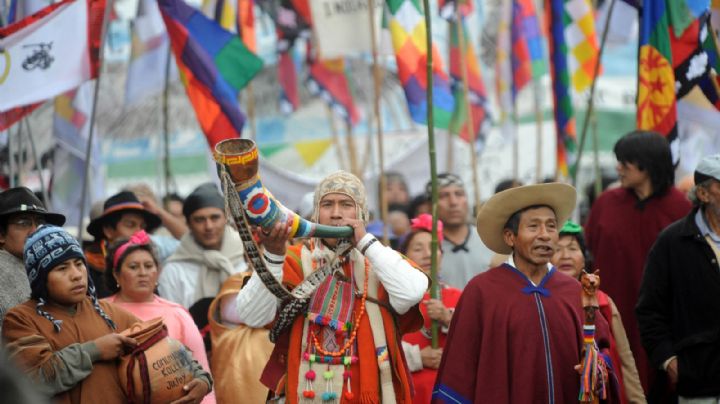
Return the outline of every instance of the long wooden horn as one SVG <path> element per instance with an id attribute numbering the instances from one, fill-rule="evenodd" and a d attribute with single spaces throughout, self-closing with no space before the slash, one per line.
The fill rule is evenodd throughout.
<path id="1" fill-rule="evenodd" d="M 272 227 L 279 222 L 287 222 L 291 228 L 290 237 L 344 238 L 352 236 L 354 230 L 349 226 L 328 226 L 307 221 L 277 201 L 263 185 L 258 174 L 258 148 L 253 140 L 236 138 L 224 140 L 216 144 L 214 157 L 217 163 L 224 165 L 231 178 L 249 220 L 252 224 L 268 229 Z"/>

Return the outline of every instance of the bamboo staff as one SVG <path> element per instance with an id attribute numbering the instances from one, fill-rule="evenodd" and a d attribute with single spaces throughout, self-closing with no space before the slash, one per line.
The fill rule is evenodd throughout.
<path id="1" fill-rule="evenodd" d="M 465 39 L 465 33 L 462 26 L 462 19 L 457 2 L 455 7 L 456 29 L 456 33 L 458 36 L 458 41 L 461 70 L 461 75 L 463 87 L 463 101 L 465 105 L 467 117 L 466 122 L 466 129 L 468 132 L 470 143 L 469 148 L 471 160 L 474 196 L 474 205 L 477 209 L 480 205 L 479 185 L 477 169 L 477 155 L 475 151 L 476 134 L 474 128 L 474 121 L 472 113 L 471 104 L 469 98 L 469 88 L 467 68 L 465 61 L 466 56 Z M 452 134 L 448 137 L 452 140 Z"/>
<path id="2" fill-rule="evenodd" d="M 432 27 L 431 22 L 429 0 L 423 0 L 424 17 L 426 26 L 426 76 L 427 86 L 426 90 L 427 104 L 427 117 L 428 145 L 430 165 L 431 183 L 432 238 L 431 241 L 431 276 L 430 296 L 435 299 L 439 298 L 438 275 L 438 240 L 437 209 L 438 197 L 436 156 L 434 130 L 433 101 L 433 63 L 432 40 Z M 438 348 L 438 336 L 439 326 L 437 321 L 431 321 L 431 345 L 434 349 Z"/>
<path id="3" fill-rule="evenodd" d="M 95 131 L 95 123 L 97 112 L 97 106 L 101 81 L 104 56 L 104 49 L 110 13 L 113 6 L 113 0 L 108 0 L 105 7 L 101 32 L 99 51 L 98 70 L 98 75 L 95 81 L 92 109 L 89 123 L 90 125 L 85 156 L 85 163 L 82 186 L 77 238 L 80 239 L 82 235 L 85 210 L 85 206 L 87 198 L 88 180 L 89 174 L 93 140 Z"/>
<path id="4" fill-rule="evenodd" d="M 16 186 L 15 177 L 15 169 L 14 162 L 15 164 L 14 155 L 14 151 L 12 137 L 12 132 L 9 128 L 7 131 L 8 141 L 8 158 L 9 186 L 12 188 Z M 20 130 L 18 127 L 18 134 Z"/>
<path id="5" fill-rule="evenodd" d="M 374 92 L 373 102 L 374 114 L 376 118 L 376 125 L 378 149 L 379 175 L 379 190 L 380 212 L 380 218 L 383 224 L 383 244 L 388 245 L 389 241 L 389 234 L 387 221 L 388 215 L 388 206 L 385 195 L 386 191 L 386 183 L 384 161 L 384 147 L 382 119 L 380 104 L 381 90 L 381 85 L 382 81 L 378 53 L 378 47 L 376 34 L 375 13 L 375 0 L 369 0 L 368 6 L 372 53 Z"/>
<path id="6" fill-rule="evenodd" d="M 28 133 L 28 136 L 35 165 L 36 166 L 41 187 L 41 193 L 42 193 L 45 205 L 48 211 L 52 211 L 52 208 L 45 184 L 42 170 L 41 161 L 37 152 L 36 145 L 28 117 L 23 119 Z"/>
<path id="7" fill-rule="evenodd" d="M 571 172 L 572 178 L 572 184 L 575 185 L 577 181 L 577 174 L 580 164 L 591 114 L 593 113 L 594 105 L 594 97 L 602 56 L 607 40 L 611 18 L 616 0 L 611 0 L 608 10 L 606 20 L 603 29 L 600 46 L 593 72 L 594 72 L 593 79 L 591 86 L 585 120 L 584 120 L 577 153 L 576 161 Z"/>

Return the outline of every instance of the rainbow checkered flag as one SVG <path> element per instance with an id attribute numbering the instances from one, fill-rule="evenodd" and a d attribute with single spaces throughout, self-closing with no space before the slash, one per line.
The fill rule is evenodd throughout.
<path id="1" fill-rule="evenodd" d="M 406 96 L 411 117 L 416 122 L 426 125 L 428 103 L 426 92 L 427 87 L 426 72 L 427 47 L 426 40 L 426 27 L 424 21 L 424 15 L 418 0 L 387 0 L 389 14 L 387 19 L 397 63 L 398 75 Z M 448 77 L 443 70 L 441 57 L 436 47 L 432 45 L 433 69 L 433 110 L 434 126 L 439 128 L 448 129 L 454 108 L 454 98 L 450 88 Z"/>

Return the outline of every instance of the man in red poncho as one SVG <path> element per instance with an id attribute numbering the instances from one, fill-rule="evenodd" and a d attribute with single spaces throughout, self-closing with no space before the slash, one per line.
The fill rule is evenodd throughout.
<path id="1" fill-rule="evenodd" d="M 454 313 L 433 395 L 433 403 L 578 403 L 580 377 L 577 370 L 582 346 L 581 338 L 584 317 L 581 302 L 581 287 L 578 281 L 558 273 L 549 263 L 557 243 L 560 226 L 568 217 L 575 206 L 576 190 L 567 184 L 550 183 L 513 188 L 494 195 L 482 208 L 478 215 L 478 231 L 483 242 L 496 253 L 511 255 L 505 263 L 473 278 L 465 288 Z M 600 348 L 606 347 L 608 331 L 607 323 L 597 315 L 597 341 Z M 615 391 L 610 391 L 609 398 L 613 401 Z"/>

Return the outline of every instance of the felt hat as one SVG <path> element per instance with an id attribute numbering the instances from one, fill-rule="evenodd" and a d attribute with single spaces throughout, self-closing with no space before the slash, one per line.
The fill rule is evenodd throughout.
<path id="1" fill-rule="evenodd" d="M 145 230 L 149 233 L 161 225 L 161 220 L 159 216 L 146 210 L 135 194 L 128 191 L 122 191 L 112 196 L 105 201 L 102 214 L 90 222 L 87 227 L 87 232 L 92 235 L 98 240 L 104 237 L 102 230 L 103 226 L 108 222 L 108 219 L 119 212 L 125 213 L 130 212 L 137 213 L 144 217 L 146 225 Z"/>
<path id="2" fill-rule="evenodd" d="M 567 184 L 559 183 L 546 183 L 516 187 L 495 194 L 482 206 L 477 216 L 477 231 L 484 244 L 493 251 L 499 254 L 508 254 L 512 253 L 512 248 L 505 243 L 503 236 L 503 230 L 506 223 L 514 213 L 530 206 L 541 205 L 549 206 L 555 213 L 558 225 L 564 223 L 570 216 L 575 207 L 577 195 L 575 188 Z"/>
<path id="3" fill-rule="evenodd" d="M 714 179 L 720 182 L 720 154 L 717 154 L 704 157 L 697 166 L 694 172 L 694 182 L 696 185 L 701 183 L 709 179 Z"/>
<path id="4" fill-rule="evenodd" d="M 44 205 L 36 195 L 29 189 L 25 187 L 17 187 L 6 190 L 0 193 L 0 217 L 2 217 L 17 213 L 31 213 L 43 216 L 46 222 L 57 226 L 61 226 L 65 223 L 66 217 L 61 214 L 48 212 Z"/>

